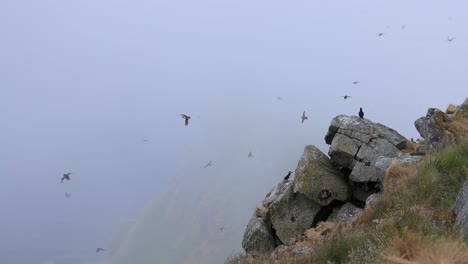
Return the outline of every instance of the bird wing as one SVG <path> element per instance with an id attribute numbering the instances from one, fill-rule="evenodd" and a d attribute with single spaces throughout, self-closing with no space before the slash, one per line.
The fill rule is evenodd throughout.
<path id="1" fill-rule="evenodd" d="M 185 118 L 185 126 L 188 126 L 188 122 L 189 122 L 188 118 Z"/>

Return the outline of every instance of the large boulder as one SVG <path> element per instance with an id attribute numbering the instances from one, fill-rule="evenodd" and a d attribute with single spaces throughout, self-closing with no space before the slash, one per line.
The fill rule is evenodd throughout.
<path id="1" fill-rule="evenodd" d="M 326 143 L 331 145 L 328 153 L 332 162 L 340 168 L 351 170 L 350 179 L 355 182 L 375 182 L 379 180 L 375 170 L 374 165 L 380 156 L 395 157 L 401 153 L 401 149 L 405 148 L 407 143 L 407 139 L 394 130 L 379 123 L 374 123 L 367 119 L 364 119 L 354 116 L 341 115 L 334 118 L 330 125 L 325 139 Z"/>
<path id="2" fill-rule="evenodd" d="M 275 240 L 272 234 L 270 229 L 263 219 L 254 214 L 250 220 L 248 224 L 245 232 L 243 237 L 242 246 L 246 252 L 267 252 L 271 251 L 276 247 Z"/>
<path id="3" fill-rule="evenodd" d="M 272 228 L 276 232 L 276 236 L 280 239 L 283 244 L 287 245 L 291 245 L 293 239 L 311 227 L 317 214 L 321 210 L 322 206 L 314 202 L 301 194 L 293 194 L 291 183 L 287 183 L 282 186 L 281 191 L 273 193 L 266 199 L 264 204 L 268 206 L 269 216 L 272 224 Z"/>
<path id="4" fill-rule="evenodd" d="M 449 117 L 442 111 L 436 108 L 429 108 L 425 117 L 422 117 L 416 120 L 414 124 L 417 130 L 421 136 L 425 139 L 425 143 L 431 148 L 435 146 L 439 143 L 445 142 L 449 139 L 446 133 L 445 133 L 447 126 L 450 121 Z"/>
<path id="5" fill-rule="evenodd" d="M 334 209 L 333 212 L 328 219 L 329 221 L 340 222 L 348 222 L 352 221 L 355 215 L 364 210 L 360 208 L 359 208 L 348 202 L 339 208 Z"/>
<path id="6" fill-rule="evenodd" d="M 453 210 L 456 216 L 455 226 L 459 233 L 463 236 L 465 240 L 468 240 L 468 178 L 464 183 L 457 197 Z"/>
<path id="7" fill-rule="evenodd" d="M 309 145 L 305 149 L 303 154 L 299 161 L 296 169 L 293 187 L 294 193 L 302 194 L 309 199 L 321 205 L 328 205 L 334 200 L 345 201 L 349 199 L 351 195 L 351 190 L 346 181 L 342 173 L 338 170 L 334 168 L 332 163 L 328 157 L 315 146 Z"/>

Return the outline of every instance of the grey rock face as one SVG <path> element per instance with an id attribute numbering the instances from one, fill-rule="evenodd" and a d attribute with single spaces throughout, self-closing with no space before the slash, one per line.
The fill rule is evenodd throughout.
<path id="1" fill-rule="evenodd" d="M 272 250 L 276 247 L 274 238 L 271 233 L 270 229 L 262 218 L 258 217 L 254 214 L 250 220 L 248 224 L 245 232 L 243 237 L 242 246 L 246 252 L 267 252 Z"/>
<path id="2" fill-rule="evenodd" d="M 422 160 L 422 156 L 413 156 L 409 154 L 404 153 L 400 153 L 395 157 L 380 156 L 375 163 L 374 166 L 376 174 L 376 178 L 381 182 L 383 183 L 385 178 L 386 171 L 391 164 L 393 160 L 397 160 L 402 166 L 406 166 L 418 163 Z"/>
<path id="3" fill-rule="evenodd" d="M 294 193 L 300 193 L 316 203 L 323 205 L 327 205 L 334 200 L 346 201 L 351 196 L 351 191 L 341 172 L 335 169 L 329 158 L 317 148 L 314 146 L 306 146 L 303 154 L 299 162 L 296 170 L 296 174 L 293 185 L 293 189 Z"/>
<path id="4" fill-rule="evenodd" d="M 368 166 L 364 163 L 360 162 L 357 162 L 352 171 L 350 175 L 350 179 L 355 182 L 376 182 L 379 180 L 377 176 L 375 167 L 373 166 Z"/>
<path id="5" fill-rule="evenodd" d="M 293 195 L 291 184 L 287 186 L 280 195 L 276 195 L 276 199 L 270 201 L 268 206 L 272 223 L 272 227 L 276 232 L 276 234 L 283 244 L 290 245 L 292 239 L 293 239 L 311 227 L 315 217 L 322 207 L 322 206 L 314 202 L 301 194 Z"/>
<path id="6" fill-rule="evenodd" d="M 448 139 L 444 132 L 446 124 L 449 120 L 448 116 L 442 111 L 436 108 L 429 108 L 425 117 L 422 117 L 416 120 L 414 124 L 420 135 L 424 138 L 426 143 L 429 147 L 433 147 L 437 144 L 443 141 Z"/>
<path id="7" fill-rule="evenodd" d="M 457 197 L 453 210 L 456 216 L 455 226 L 460 234 L 464 237 L 465 241 L 466 240 L 468 239 L 468 179 L 466 180 L 465 180 L 464 184 Z"/>
<path id="8" fill-rule="evenodd" d="M 348 222 L 352 220 L 356 214 L 363 211 L 361 208 L 359 208 L 348 202 L 349 203 L 344 204 L 340 209 L 334 211 L 328 220 L 342 222 Z"/>

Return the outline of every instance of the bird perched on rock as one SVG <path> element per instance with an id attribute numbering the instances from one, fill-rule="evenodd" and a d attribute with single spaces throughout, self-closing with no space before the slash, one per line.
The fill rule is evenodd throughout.
<path id="1" fill-rule="evenodd" d="M 71 180 L 70 175 L 73 173 L 65 173 L 61 179 L 61 183 L 63 183 L 64 180 Z"/>
<path id="2" fill-rule="evenodd" d="M 71 196 L 72 195 L 66 192 L 65 195 L 66 198 L 70 198 Z"/>
<path id="3" fill-rule="evenodd" d="M 351 98 L 353 98 L 351 96 L 347 95 L 343 96 L 340 97 L 343 97 L 346 101 L 346 99 Z"/>
<path id="4" fill-rule="evenodd" d="M 364 111 L 363 113 L 362 108 L 360 108 L 359 115 L 360 118 L 364 118 Z"/>
<path id="5" fill-rule="evenodd" d="M 96 248 L 96 252 L 105 251 L 105 249 L 101 248 L 97 247 L 99 248 Z"/>
<path id="6" fill-rule="evenodd" d="M 248 155 L 248 158 L 253 158 L 253 155 L 251 151 Z"/>
<path id="7" fill-rule="evenodd" d="M 305 122 L 304 121 L 304 120 L 308 120 L 308 118 L 305 114 L 305 112 L 304 110 L 302 117 L 301 116 L 302 122 L 301 123 Z"/>
<path id="8" fill-rule="evenodd" d="M 185 126 L 188 126 L 189 122 L 189 120 L 191 117 L 185 114 L 180 114 L 181 117 L 185 119 Z"/>
<path id="9" fill-rule="evenodd" d="M 292 171 L 289 171 L 287 175 L 284 177 L 284 181 L 288 180 L 290 177 L 292 173 Z"/>
<path id="10" fill-rule="evenodd" d="M 206 167 L 211 167 L 212 165 L 212 160 L 211 160 L 203 167 L 208 168 Z"/>

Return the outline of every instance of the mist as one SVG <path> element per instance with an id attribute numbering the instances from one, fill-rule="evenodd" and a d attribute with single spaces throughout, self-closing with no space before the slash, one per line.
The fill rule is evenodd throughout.
<path id="1" fill-rule="evenodd" d="M 3 1 L 0 10 L 0 120 L 3 128 L 0 134 L 0 233 L 0 262 L 16 264 L 85 263 L 220 263 L 229 255 L 239 250 L 244 229 L 256 205 L 274 185 L 295 168 L 305 146 L 311 144 L 327 152 L 324 137 L 331 119 L 339 114 L 356 115 L 361 106 L 369 119 L 393 128 L 408 138 L 419 137 L 412 123 L 431 107 L 445 108 L 450 103 L 459 104 L 467 95 L 467 4 L 463 1 L 351 1 L 345 2 L 301 1 L 290 2 L 278 1 L 109 1 L 33 1 Z M 71 180 L 60 183 L 62 174 L 72 171 Z M 188 127 L 179 114 L 191 115 Z M 300 117 L 304 110 L 309 118 L 302 125 Z M 106 248 L 104 252 L 95 253 L 97 247 Z M 342 95 L 351 95 L 352 99 L 344 100 Z M 203 168 L 211 159 L 212 167 Z M 446 37 L 456 37 L 449 43 Z"/>

